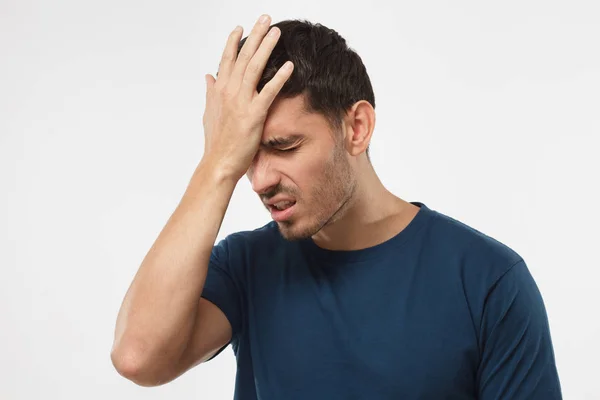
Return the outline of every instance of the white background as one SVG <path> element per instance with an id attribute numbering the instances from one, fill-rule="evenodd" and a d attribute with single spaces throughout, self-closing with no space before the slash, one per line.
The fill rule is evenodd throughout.
<path id="1" fill-rule="evenodd" d="M 545 299 L 565 399 L 600 399 L 598 380 L 600 369 L 598 268 L 600 100 L 600 15 L 598 2 L 537 1 L 469 2 L 464 1 L 390 2 L 259 1 L 255 2 L 150 1 L 0 0 L 0 399 L 232 399 L 236 361 L 230 348 L 214 360 L 159 388 L 141 388 L 119 376 L 109 361 L 115 320 L 123 297 L 141 261 L 178 202 L 203 151 L 204 73 L 215 73 L 227 34 L 239 23 L 247 33 L 260 13 L 269 12 L 274 22 L 289 18 L 305 18 L 337 30 L 363 58 L 375 89 L 377 122 L 372 144 L 372 160 L 386 187 L 405 200 L 418 201 L 464 222 L 509 245 L 524 257 Z M 219 236 L 260 226 L 270 219 L 245 179 L 237 187 Z"/>

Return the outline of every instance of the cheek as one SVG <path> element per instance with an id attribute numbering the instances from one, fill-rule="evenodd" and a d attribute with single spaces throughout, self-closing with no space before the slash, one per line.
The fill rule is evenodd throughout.
<path id="1" fill-rule="evenodd" d="M 336 182 L 335 169 L 334 155 L 319 148 L 319 152 L 314 152 L 298 154 L 287 166 L 291 172 L 288 176 L 297 192 L 297 197 L 304 203 L 309 203 L 318 208 L 320 204 L 324 205 L 335 191 L 335 187 L 340 185 Z"/>
<path id="2" fill-rule="evenodd" d="M 336 201 L 336 194 L 340 185 L 339 177 L 336 177 L 335 172 L 331 165 L 321 164 L 312 170 L 304 184 L 304 187 L 302 188 L 303 198 L 312 203 L 317 208 L 325 208 L 329 207 L 329 203 Z"/>

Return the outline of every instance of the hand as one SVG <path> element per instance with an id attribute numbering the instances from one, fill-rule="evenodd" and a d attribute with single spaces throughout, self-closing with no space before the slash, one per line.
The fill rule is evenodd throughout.
<path id="1" fill-rule="evenodd" d="M 230 34 L 221 60 L 217 80 L 209 74 L 206 75 L 207 90 L 206 95 L 206 107 L 203 119 L 205 138 L 205 150 L 204 157 L 228 177 L 238 180 L 244 175 L 250 166 L 259 147 L 268 110 L 272 103 L 292 72 L 293 65 L 286 69 L 285 64 L 258 94 L 257 86 L 268 59 L 280 36 L 280 30 L 275 27 L 269 30 L 270 17 L 264 22 L 258 21 L 237 56 L 237 51 L 242 35 L 242 29 L 238 28 Z"/>

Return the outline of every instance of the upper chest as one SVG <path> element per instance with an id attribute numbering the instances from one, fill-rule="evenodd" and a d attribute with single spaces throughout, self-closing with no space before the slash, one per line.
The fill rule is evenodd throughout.
<path id="1" fill-rule="evenodd" d="M 460 283 L 449 275 L 435 277 L 436 267 L 419 264 L 417 259 L 406 258 L 387 262 L 380 260 L 371 264 L 351 265 L 333 270 L 308 263 L 304 260 L 292 260 L 254 281 L 248 289 L 247 334 L 256 376 L 283 390 L 310 391 L 315 389 L 348 390 L 348 395 L 366 390 L 379 391 L 382 399 L 419 392 L 419 396 L 471 389 L 477 358 L 476 335 L 461 293 Z"/>

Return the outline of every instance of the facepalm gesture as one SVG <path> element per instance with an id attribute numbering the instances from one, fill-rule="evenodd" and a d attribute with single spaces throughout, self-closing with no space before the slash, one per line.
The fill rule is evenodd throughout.
<path id="1" fill-rule="evenodd" d="M 257 87 L 268 59 L 280 36 L 280 30 L 276 27 L 269 29 L 270 17 L 264 14 L 256 23 L 238 54 L 238 47 L 244 30 L 239 26 L 230 34 L 223 52 L 217 79 L 208 73 L 205 77 L 207 86 L 206 105 L 203 120 L 205 139 L 204 157 L 208 159 L 229 178 L 238 180 L 245 174 L 258 150 L 268 110 L 279 92 L 292 73 L 294 65 L 288 60 L 258 94 Z"/>

